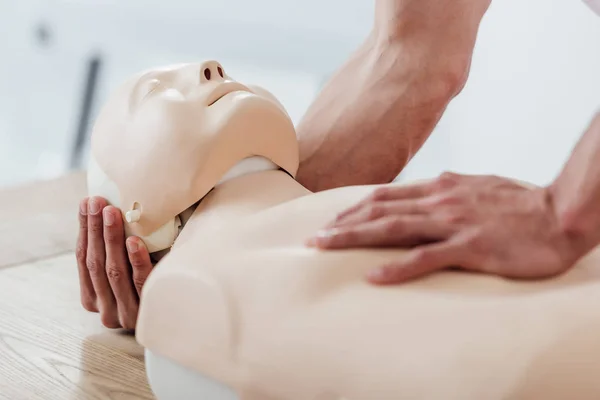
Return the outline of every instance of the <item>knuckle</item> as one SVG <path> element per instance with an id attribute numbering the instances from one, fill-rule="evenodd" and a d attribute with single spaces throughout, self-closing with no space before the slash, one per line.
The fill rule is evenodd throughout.
<path id="1" fill-rule="evenodd" d="M 138 276 L 134 276 L 132 280 L 135 287 L 136 289 L 141 291 L 145 283 L 146 279 L 146 277 Z"/>
<path id="2" fill-rule="evenodd" d="M 474 250 L 476 251 L 482 249 L 484 244 L 482 240 L 483 237 L 480 231 L 475 231 L 468 235 L 464 240 L 466 244 Z"/>
<path id="3" fill-rule="evenodd" d="M 383 226 L 384 231 L 386 235 L 397 235 L 401 234 L 403 227 L 402 221 L 400 219 L 394 218 L 387 218 Z"/>
<path id="4" fill-rule="evenodd" d="M 390 189 L 386 187 L 379 187 L 374 190 L 370 196 L 369 199 L 371 202 L 375 202 L 384 200 L 388 197 Z"/>
<path id="5" fill-rule="evenodd" d="M 85 247 L 80 243 L 78 243 L 75 252 L 77 261 L 78 261 L 81 265 L 86 264 L 87 254 L 87 248 Z"/>
<path id="6" fill-rule="evenodd" d="M 114 245 L 123 245 L 124 247 L 124 241 L 120 231 L 116 229 L 114 228 L 116 227 L 107 227 L 105 232 L 104 233 L 104 239 L 107 244 Z"/>
<path id="7" fill-rule="evenodd" d="M 455 194 L 447 194 L 449 195 L 441 196 L 440 199 L 440 204 L 445 205 L 455 205 L 460 203 L 460 197 Z"/>
<path id="8" fill-rule="evenodd" d="M 379 218 L 383 216 L 384 214 L 384 207 L 378 204 L 372 204 L 367 207 L 366 214 L 368 220 L 374 220 Z"/>
<path id="9" fill-rule="evenodd" d="M 460 214 L 454 214 L 449 216 L 449 224 L 454 225 L 462 225 L 467 223 L 468 221 L 468 217 L 464 215 Z"/>
<path id="10" fill-rule="evenodd" d="M 450 172 L 444 172 L 436 179 L 434 185 L 435 189 L 440 190 L 448 189 L 449 188 L 453 187 L 458 183 L 458 179 L 459 179 L 458 175 Z"/>
<path id="11" fill-rule="evenodd" d="M 111 280 L 114 281 L 118 281 L 122 279 L 123 275 L 121 266 L 116 262 L 112 261 L 111 261 L 107 263 L 106 268 L 107 277 Z"/>
<path id="12" fill-rule="evenodd" d="M 413 262 L 418 265 L 427 263 L 429 261 L 431 253 L 426 250 L 422 249 L 415 249 L 413 255 Z"/>
<path id="13" fill-rule="evenodd" d="M 130 262 L 132 267 L 138 269 L 140 269 L 146 267 L 149 263 L 150 262 L 139 254 L 137 252 L 136 254 L 130 255 Z"/>
<path id="14" fill-rule="evenodd" d="M 455 211 L 453 212 L 447 213 L 444 217 L 444 222 L 453 225 L 458 225 L 467 222 L 467 216 L 462 213 Z"/>
<path id="15" fill-rule="evenodd" d="M 93 235 L 95 236 L 99 236 L 103 234 L 103 226 L 101 221 L 97 218 L 93 218 L 88 225 L 88 232 Z"/>
<path id="16" fill-rule="evenodd" d="M 441 178 L 453 181 L 455 181 L 458 179 L 459 175 L 455 173 L 448 171 L 444 171 L 440 176 Z"/>
<path id="17" fill-rule="evenodd" d="M 434 208 L 450 206 L 460 204 L 461 200 L 459 196 L 453 193 L 449 193 L 447 194 L 439 194 L 433 197 L 430 202 L 430 206 Z"/>
<path id="18" fill-rule="evenodd" d="M 86 262 L 86 266 L 91 275 L 95 275 L 99 273 L 101 269 L 105 268 L 103 267 L 98 260 L 92 257 L 87 257 Z"/>
<path id="19" fill-rule="evenodd" d="M 420 209 L 424 212 L 429 214 L 430 213 L 434 212 L 439 206 L 438 201 L 438 197 L 437 195 L 433 195 L 419 201 L 418 205 Z"/>

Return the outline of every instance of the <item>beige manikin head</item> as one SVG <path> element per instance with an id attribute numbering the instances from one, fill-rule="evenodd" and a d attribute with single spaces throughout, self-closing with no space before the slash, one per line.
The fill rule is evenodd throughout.
<path id="1" fill-rule="evenodd" d="M 293 124 L 283 107 L 272 94 L 262 88 L 244 85 L 230 78 L 221 64 L 214 60 L 201 63 L 185 64 L 155 69 L 138 74 L 115 91 L 101 111 L 92 133 L 88 185 L 89 196 L 104 196 L 109 202 L 122 210 L 127 234 L 142 237 L 151 252 L 169 248 L 177 236 L 180 223 L 178 215 L 193 205 L 204 196 L 238 163 L 253 156 L 261 156 L 295 176 L 298 166 L 298 145 Z"/>

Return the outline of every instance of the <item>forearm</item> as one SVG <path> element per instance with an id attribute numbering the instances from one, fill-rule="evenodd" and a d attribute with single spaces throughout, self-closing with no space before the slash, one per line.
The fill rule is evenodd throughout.
<path id="1" fill-rule="evenodd" d="M 466 80 L 478 26 L 490 0 L 444 0 L 435 2 L 425 10 L 422 1 L 378 0 L 376 10 L 376 21 L 373 31 L 364 43 L 328 83 L 312 105 L 298 127 L 301 161 L 297 180 L 310 189 L 316 191 L 345 185 L 383 183 L 393 180 L 428 138 L 450 101 L 462 88 Z M 460 2 L 462 7 L 453 8 Z"/>
<path id="2" fill-rule="evenodd" d="M 379 49 L 369 40 L 343 67 L 327 85 L 313 104 L 298 127 L 301 161 L 298 180 L 313 191 L 354 184 L 382 183 L 392 181 L 427 138 L 440 118 L 451 96 L 451 85 L 441 76 L 427 78 L 424 72 L 415 74 L 408 65 L 404 65 L 400 49 Z"/>
<path id="3" fill-rule="evenodd" d="M 576 146 L 560 174 L 550 187 L 555 208 L 560 222 L 566 234 L 582 240 L 582 251 L 586 252 L 596 245 L 600 243 L 600 113 L 598 113 L 585 133 Z"/>

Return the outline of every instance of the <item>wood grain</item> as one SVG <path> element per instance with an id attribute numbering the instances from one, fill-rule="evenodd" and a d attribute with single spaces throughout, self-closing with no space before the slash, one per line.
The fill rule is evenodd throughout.
<path id="1" fill-rule="evenodd" d="M 0 269 L 0 400 L 104 399 L 117 400 L 154 398 L 147 384 L 143 359 L 143 350 L 131 334 L 106 329 L 101 326 L 98 315 L 86 311 L 80 306 L 78 278 L 74 255 L 70 253 L 61 256 L 8 268 Z"/>
<path id="2" fill-rule="evenodd" d="M 74 251 L 77 232 L 77 213 L 79 200 L 85 196 L 86 192 L 85 173 L 77 172 L 52 180 L 31 183 L 17 187 L 2 189 L 0 193 L 0 248 L 2 252 L 0 259 L 0 268 L 32 261 L 64 253 L 70 251 Z"/>

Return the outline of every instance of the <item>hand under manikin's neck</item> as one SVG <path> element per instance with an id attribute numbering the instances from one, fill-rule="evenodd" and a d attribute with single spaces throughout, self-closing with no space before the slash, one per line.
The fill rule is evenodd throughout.
<path id="1" fill-rule="evenodd" d="M 222 181 L 210 192 L 203 198 L 181 232 L 174 246 L 186 240 L 193 235 L 213 235 L 215 231 L 228 226 L 240 219 L 285 202 L 311 193 L 285 172 L 281 170 L 268 170 L 249 173 Z"/>

